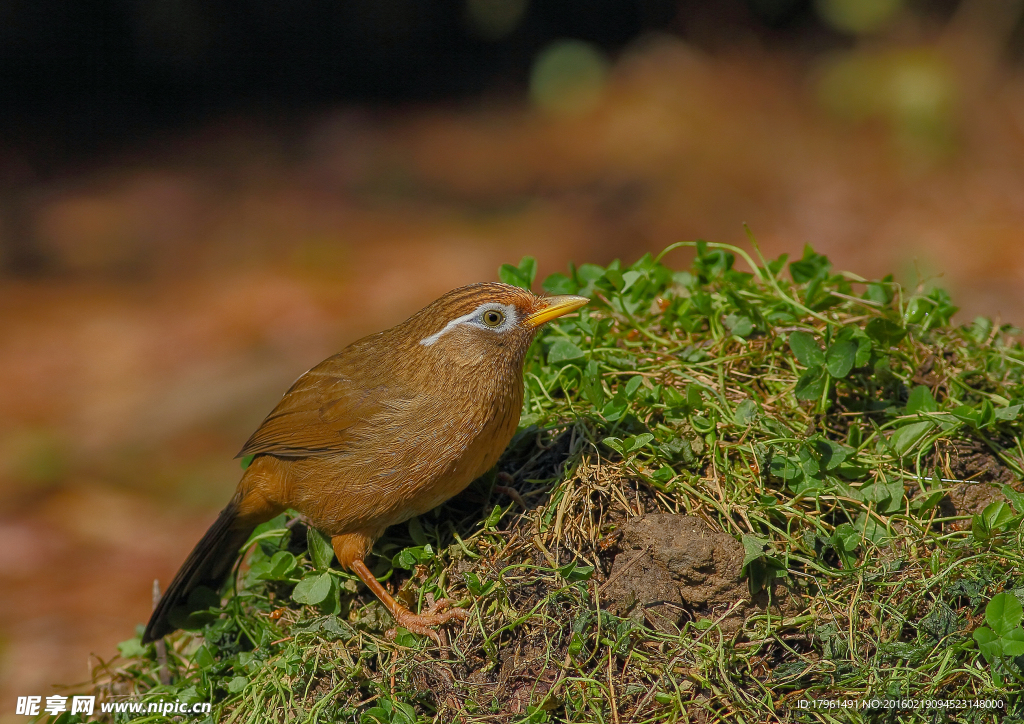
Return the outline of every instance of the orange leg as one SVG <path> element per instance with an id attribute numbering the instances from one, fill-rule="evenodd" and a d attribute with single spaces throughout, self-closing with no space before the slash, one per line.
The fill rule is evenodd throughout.
<path id="1" fill-rule="evenodd" d="M 441 638 L 431 627 L 442 625 L 453 619 L 464 620 L 468 619 L 468 613 L 462 609 L 445 610 L 451 606 L 452 601 L 445 599 L 438 601 L 423 614 L 415 614 L 397 602 L 373 575 L 366 566 L 362 559 L 370 544 L 370 540 L 358 535 L 349 534 L 332 537 L 332 545 L 341 565 L 353 571 L 363 582 L 381 601 L 392 615 L 398 625 L 415 633 L 428 636 L 441 646 Z"/>
<path id="2" fill-rule="evenodd" d="M 492 490 L 497 493 L 505 495 L 511 499 L 525 511 L 528 507 L 518 491 L 512 486 L 515 482 L 513 477 L 509 474 L 504 472 L 497 473 L 497 479 L 501 483 L 493 485 Z"/>

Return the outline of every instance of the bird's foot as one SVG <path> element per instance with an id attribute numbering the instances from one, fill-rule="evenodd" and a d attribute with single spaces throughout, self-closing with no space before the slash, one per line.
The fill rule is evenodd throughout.
<path id="1" fill-rule="evenodd" d="M 510 498 L 524 510 L 529 509 L 519 492 L 513 487 L 515 480 L 512 475 L 506 472 L 498 472 L 496 476 L 497 484 L 493 485 L 492 490 L 497 493 L 505 495 Z"/>
<path id="2" fill-rule="evenodd" d="M 454 601 L 447 599 L 441 599 L 435 603 L 422 614 L 416 614 L 401 606 L 397 606 L 393 613 L 396 624 L 416 634 L 428 636 L 440 646 L 443 645 L 440 635 L 432 627 L 443 625 L 453 619 L 464 621 L 468 619 L 469 615 L 464 609 L 456 608 L 448 610 Z"/>
<path id="3" fill-rule="evenodd" d="M 527 511 L 528 507 L 525 501 L 517 490 L 509 486 L 499 485 L 494 485 L 492 489 L 496 493 L 503 494 L 511 499 L 523 509 Z"/>

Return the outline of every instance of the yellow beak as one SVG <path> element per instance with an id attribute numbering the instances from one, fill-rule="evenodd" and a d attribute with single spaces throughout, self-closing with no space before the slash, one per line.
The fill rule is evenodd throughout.
<path id="1" fill-rule="evenodd" d="M 535 328 L 549 321 L 574 311 L 587 304 L 590 300 L 586 297 L 569 295 L 542 298 L 547 306 L 540 310 L 533 313 L 526 317 L 525 322 Z"/>

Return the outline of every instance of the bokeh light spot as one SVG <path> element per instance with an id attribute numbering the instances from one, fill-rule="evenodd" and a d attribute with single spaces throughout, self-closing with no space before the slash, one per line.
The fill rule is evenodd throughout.
<path id="1" fill-rule="evenodd" d="M 817 89 L 819 104 L 833 115 L 848 121 L 879 119 L 887 122 L 896 141 L 903 147 L 928 156 L 940 157 L 950 151 L 956 134 L 957 85 L 951 71 L 938 53 L 926 48 L 885 52 L 857 51 L 837 56 L 825 64 L 820 75 Z"/>
<path id="2" fill-rule="evenodd" d="M 535 106 L 553 115 L 562 116 L 581 115 L 595 108 L 602 96 L 608 72 L 608 62 L 603 53 L 592 44 L 578 40 L 559 40 L 549 45 L 540 52 L 534 61 L 530 81 L 530 97 Z"/>
<path id="3" fill-rule="evenodd" d="M 839 31 L 854 34 L 869 33 L 881 27 L 903 6 L 903 0 L 816 0 L 815 7 L 819 16 L 826 24 Z"/>

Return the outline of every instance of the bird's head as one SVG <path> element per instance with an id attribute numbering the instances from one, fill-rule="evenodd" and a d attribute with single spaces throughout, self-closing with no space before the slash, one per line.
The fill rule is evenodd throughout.
<path id="1" fill-rule="evenodd" d="M 415 315 L 406 323 L 416 338 L 415 348 L 432 356 L 436 354 L 453 364 L 493 363 L 497 358 L 520 365 L 537 330 L 545 323 L 579 308 L 589 301 L 586 297 L 568 295 L 548 297 L 541 297 L 521 288 L 501 283 L 478 283 L 459 288 L 447 293 Z"/>

